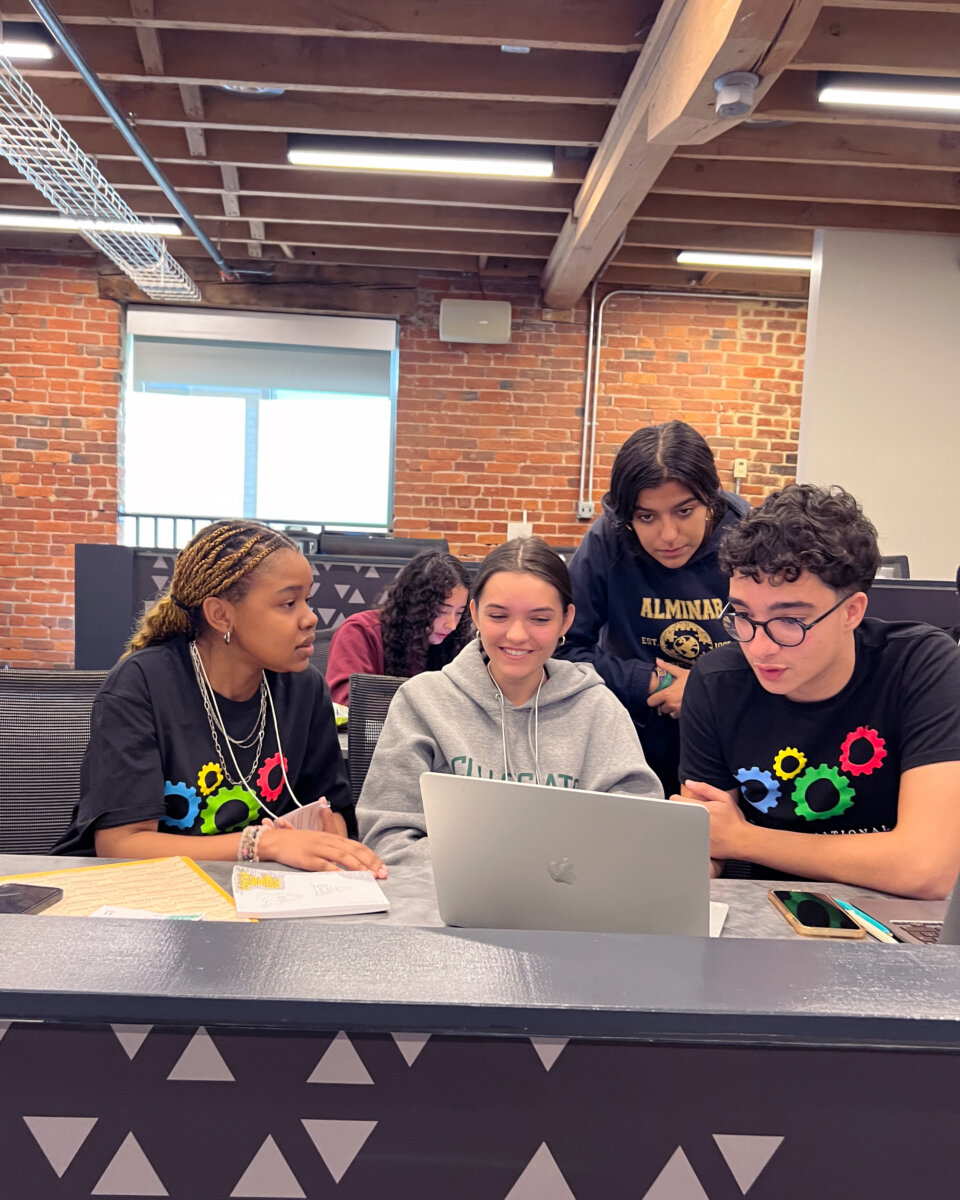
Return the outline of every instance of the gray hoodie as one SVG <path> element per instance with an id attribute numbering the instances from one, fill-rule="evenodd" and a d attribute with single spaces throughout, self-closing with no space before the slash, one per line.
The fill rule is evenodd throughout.
<path id="1" fill-rule="evenodd" d="M 590 664 L 550 659 L 539 698 L 515 707 L 498 690 L 488 672 L 476 638 L 442 671 L 419 674 L 400 687 L 393 700 L 362 790 L 357 811 L 361 838 L 388 864 L 426 860 L 428 846 L 418 777 L 426 771 L 511 780 L 594 791 L 662 797 L 661 783 L 646 764 L 632 719 Z"/>

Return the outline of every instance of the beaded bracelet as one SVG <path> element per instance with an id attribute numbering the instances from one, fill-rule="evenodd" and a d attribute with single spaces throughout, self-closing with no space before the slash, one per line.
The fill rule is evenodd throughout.
<path id="1" fill-rule="evenodd" d="M 243 831 L 238 845 L 237 862 L 259 862 L 258 846 L 260 838 L 263 832 L 263 827 L 259 825 L 249 825 Z"/>

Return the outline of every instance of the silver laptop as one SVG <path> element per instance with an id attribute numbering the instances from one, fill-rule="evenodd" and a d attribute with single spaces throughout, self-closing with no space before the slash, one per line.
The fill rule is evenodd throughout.
<path id="1" fill-rule="evenodd" d="M 877 898 L 852 896 L 850 900 L 866 913 L 887 926 L 896 937 L 902 941 L 917 944 L 960 945 L 960 886 L 956 886 L 949 902 L 918 901 L 896 898 Z"/>
<path id="2" fill-rule="evenodd" d="M 424 773 L 420 781 L 440 914 L 445 924 L 470 928 L 584 931 L 708 936 L 709 919 L 709 818 L 702 806 L 665 800 L 516 783 L 438 773 Z"/>

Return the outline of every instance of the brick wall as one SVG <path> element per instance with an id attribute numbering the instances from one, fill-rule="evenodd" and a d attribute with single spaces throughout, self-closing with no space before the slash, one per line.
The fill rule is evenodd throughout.
<path id="1" fill-rule="evenodd" d="M 439 304 L 443 297 L 481 298 L 468 282 L 424 278 L 418 314 L 402 326 L 394 524 L 397 534 L 422 537 L 446 533 L 455 552 L 476 557 L 504 539 L 507 520 L 521 520 L 524 509 L 536 532 L 558 545 L 577 542 L 587 526 L 576 519 L 581 456 L 587 306 L 545 321 L 536 288 L 525 283 L 486 292 L 487 299 L 508 299 L 514 304 L 513 341 L 503 346 L 450 345 L 438 341 Z M 750 460 L 742 492 L 754 502 L 795 476 L 806 311 L 802 305 L 687 298 L 625 296 L 609 301 L 605 309 L 596 440 L 597 454 L 592 498 L 599 504 L 617 448 L 637 427 L 674 418 L 687 420 L 705 435 L 715 452 L 724 486 L 732 489 L 734 457 Z"/>
<path id="2" fill-rule="evenodd" d="M 53 260 L 48 256 L 0 253 L 0 618 L 0 661 L 17 667 L 73 663 L 73 549 L 76 542 L 112 542 L 117 532 L 117 432 L 120 326 L 118 306 L 97 300 L 96 276 L 91 257 Z"/>
<path id="3" fill-rule="evenodd" d="M 0 664 L 70 665 L 73 651 L 73 547 L 76 542 L 112 542 L 117 533 L 120 309 L 97 299 L 94 261 L 0 252 Z M 458 346 L 438 342 L 439 302 L 444 295 L 481 298 L 469 280 L 425 277 L 417 317 L 402 322 L 394 528 L 399 535 L 448 536 L 455 552 L 476 557 L 505 538 L 506 521 L 526 516 L 553 544 L 571 544 L 587 527 L 575 518 L 580 469 L 586 313 L 544 314 L 534 285 L 516 282 L 485 290 L 489 299 L 508 299 L 514 306 L 513 340 L 506 346 Z M 601 362 L 594 500 L 604 494 L 615 450 L 635 427 L 673 417 L 688 419 L 706 435 L 717 455 L 725 487 L 731 485 L 734 457 L 751 461 L 744 491 L 753 500 L 794 477 L 805 313 L 799 305 L 649 297 L 621 297 L 607 304 Z"/>

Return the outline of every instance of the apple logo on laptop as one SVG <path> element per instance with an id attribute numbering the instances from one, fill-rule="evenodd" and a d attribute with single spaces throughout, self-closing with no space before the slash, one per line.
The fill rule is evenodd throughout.
<path id="1" fill-rule="evenodd" d="M 570 857 L 564 857 L 558 860 L 548 862 L 548 870 L 551 877 L 556 883 L 573 884 L 575 881 L 574 865 Z"/>

